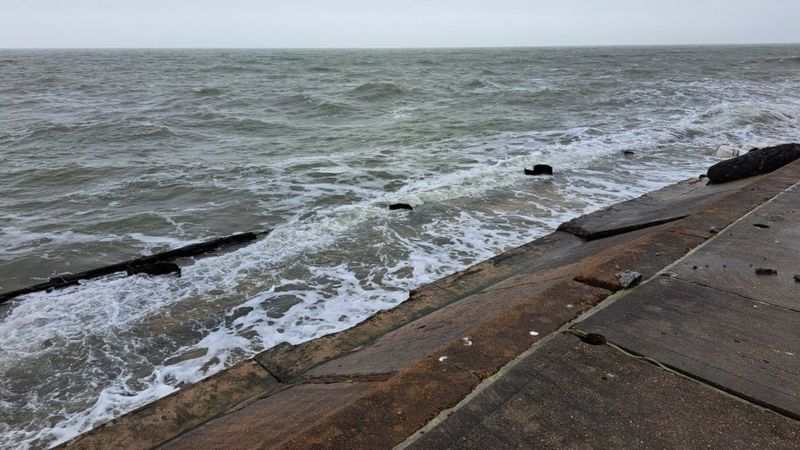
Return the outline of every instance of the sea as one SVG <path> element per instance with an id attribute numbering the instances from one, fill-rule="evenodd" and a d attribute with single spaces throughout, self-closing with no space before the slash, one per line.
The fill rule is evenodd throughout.
<path id="1" fill-rule="evenodd" d="M 114 274 L 58 290 L 25 295 L 0 306 L 0 448 L 47 448 L 280 343 L 296 344 L 352 326 L 407 299 L 410 290 L 553 231 L 563 221 L 700 174 L 716 161 L 715 150 L 719 145 L 758 146 L 800 140 L 800 45 L 742 46 L 331 50 L 0 50 L 0 291 L 13 290 L 64 275 L 238 232 L 271 231 L 253 244 L 182 261 L 182 277 Z M 553 177 L 527 177 L 522 170 L 535 164 L 551 164 Z M 412 204 L 414 211 L 389 211 L 389 203 Z"/>

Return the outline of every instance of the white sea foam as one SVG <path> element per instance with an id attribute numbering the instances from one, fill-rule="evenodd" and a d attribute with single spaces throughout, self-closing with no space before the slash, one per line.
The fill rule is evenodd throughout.
<path id="1" fill-rule="evenodd" d="M 146 255 L 152 253 L 152 249 L 157 248 L 175 248 L 185 246 L 198 241 L 196 240 L 187 240 L 164 236 L 152 236 L 141 233 L 130 233 L 126 235 L 142 244 L 142 252 Z"/>
<path id="2" fill-rule="evenodd" d="M 137 389 L 129 386 L 133 373 L 129 372 L 109 380 L 92 406 L 31 438 L 58 443 L 95 425 L 173 391 L 178 386 L 201 379 L 248 355 L 282 342 L 298 343 L 352 326 L 378 310 L 393 307 L 405 298 L 408 290 L 546 232 L 546 228 L 577 214 L 580 210 L 553 210 L 548 221 L 532 230 L 518 230 L 498 224 L 486 226 L 499 217 L 476 211 L 463 211 L 448 220 L 423 223 L 419 236 L 407 237 L 387 225 L 384 203 L 390 200 L 408 200 L 420 203 L 443 202 L 462 196 L 479 196 L 482 192 L 523 180 L 519 176 L 502 177 L 509 167 L 518 166 L 527 157 L 512 157 L 502 163 L 452 174 L 413 183 L 395 194 L 383 195 L 369 204 L 341 206 L 319 216 L 315 222 L 298 222 L 276 229 L 266 239 L 228 254 L 207 258 L 185 268 L 181 278 L 111 277 L 91 281 L 50 294 L 33 294 L 19 301 L 0 327 L 0 341 L 5 342 L 6 365 L 42 352 L 46 342 L 81 341 L 114 333 L 116 329 L 139 326 L 172 304 L 213 300 L 216 292 L 240 293 L 242 301 L 229 308 L 225 316 L 233 316 L 237 309 L 253 308 L 233 321 L 205 331 L 196 343 L 180 347 L 173 356 L 207 348 L 203 356 L 167 366 L 153 364 L 149 375 L 136 379 Z M 311 251 L 328 249 L 355 227 L 369 221 L 380 224 L 384 238 L 404 249 L 406 256 L 389 266 L 372 268 L 365 274 L 357 275 L 358 269 L 344 262 L 329 266 L 311 265 L 302 281 L 279 278 L 281 265 Z M 573 191 L 576 203 L 582 200 L 583 210 L 597 208 L 602 204 L 635 195 L 664 183 L 660 180 L 643 183 L 641 187 L 614 196 L 604 183 Z M 262 305 L 277 294 L 294 296 L 298 302 L 275 318 Z M 266 270 L 278 279 L 270 286 L 252 281 Z M 540 218 L 520 215 L 516 218 L 540 224 Z M 303 282 L 302 289 L 279 289 Z M 447 238 L 444 244 L 430 245 L 438 238 Z M 134 346 L 131 352 L 142 352 Z"/>

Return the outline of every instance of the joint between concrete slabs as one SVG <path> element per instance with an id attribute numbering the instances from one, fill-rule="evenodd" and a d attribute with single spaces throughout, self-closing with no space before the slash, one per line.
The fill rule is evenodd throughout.
<path id="1" fill-rule="evenodd" d="M 276 380 L 277 380 L 279 384 L 282 384 L 283 382 L 276 374 L 271 371 L 269 367 L 266 366 L 263 362 L 256 358 L 251 358 L 255 363 L 270 374 Z"/>
<path id="2" fill-rule="evenodd" d="M 655 273 L 653 276 L 636 285 L 639 286 L 661 277 L 670 272 L 672 268 L 678 265 L 702 249 L 725 231 L 748 217 L 775 200 L 780 195 L 796 187 L 800 186 L 800 181 L 777 193 L 764 202 L 749 211 L 730 223 L 713 236 L 706 239 L 682 256 Z M 626 289 L 624 290 L 618 290 L 594 307 L 586 311 L 572 322 L 576 324 L 595 314 L 597 312 L 609 306 L 632 290 L 633 289 Z M 749 300 L 756 301 L 743 296 L 740 296 Z"/>
<path id="3" fill-rule="evenodd" d="M 760 402 L 756 399 L 738 392 L 732 389 L 727 389 L 723 386 L 706 379 L 663 363 L 654 358 L 635 352 L 624 347 L 609 341 L 603 344 L 627 357 L 644 361 L 656 366 L 660 369 L 684 379 L 695 383 L 705 388 L 761 410 L 773 414 L 777 414 L 796 421 L 800 421 L 800 416 L 784 409 Z M 579 329 L 573 329 L 569 331 L 576 336 L 586 335 L 587 333 Z"/>
<path id="4" fill-rule="evenodd" d="M 393 448 L 399 450 L 404 449 L 417 440 L 428 431 L 438 425 L 454 412 L 461 408 L 506 373 L 528 356 L 533 353 L 556 336 L 560 335 L 565 330 L 559 329 L 537 341 L 525 351 L 517 356 L 502 367 L 494 374 L 482 380 L 470 393 L 454 406 L 442 411 L 424 426 L 419 429 L 405 440 Z M 563 328 L 572 324 L 564 324 Z"/>
<path id="5" fill-rule="evenodd" d="M 482 380 L 473 390 L 473 391 L 452 407 L 441 411 L 441 412 L 424 426 L 419 429 L 394 448 L 397 449 L 404 449 L 414 442 L 427 432 L 446 419 L 451 414 L 465 405 L 484 390 L 490 386 L 498 379 L 529 356 L 534 353 L 541 347 L 557 337 L 565 333 L 570 334 L 570 328 L 583 319 L 592 315 L 596 312 L 604 308 L 603 304 L 613 297 L 622 296 L 630 290 L 625 290 L 617 293 L 612 293 L 602 301 L 589 309 L 574 319 L 565 323 L 556 330 L 536 341 L 527 349 L 515 357 L 490 376 Z M 464 368 L 456 367 L 460 370 L 466 371 Z"/>
<path id="6" fill-rule="evenodd" d="M 364 375 L 343 375 L 315 376 L 298 379 L 296 384 L 330 384 L 346 382 L 375 382 L 386 381 L 398 373 L 394 372 L 377 373 Z"/>
<path id="7" fill-rule="evenodd" d="M 724 293 L 750 302 L 759 304 L 796 313 L 800 313 L 800 309 L 797 309 L 767 302 L 740 294 L 740 293 L 728 291 L 714 286 L 708 285 L 691 280 L 687 280 L 680 277 L 675 277 L 675 279 L 685 283 L 691 284 L 705 288 Z"/>

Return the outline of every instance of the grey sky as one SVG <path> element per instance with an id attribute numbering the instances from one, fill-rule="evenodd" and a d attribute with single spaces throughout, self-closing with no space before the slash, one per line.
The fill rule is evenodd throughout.
<path id="1" fill-rule="evenodd" d="M 343 0 L 339 1 L 287 0 L 283 1 L 225 0 L 0 0 L 0 47 L 10 48 L 33 47 L 417 47 L 659 44 L 722 43 L 800 43 L 800 0 L 442 0 Z"/>

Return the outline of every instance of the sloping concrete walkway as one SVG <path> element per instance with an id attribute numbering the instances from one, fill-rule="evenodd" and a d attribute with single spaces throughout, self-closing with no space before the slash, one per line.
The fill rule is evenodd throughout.
<path id="1" fill-rule="evenodd" d="M 707 185 L 703 178 L 686 181 L 564 224 L 558 231 L 414 291 L 403 305 L 376 315 L 353 328 L 298 345 L 280 345 L 205 380 L 90 431 L 63 445 L 72 448 L 389 448 L 400 444 L 423 448 L 456 447 L 621 447 L 694 447 L 703 442 L 713 446 L 789 446 L 800 441 L 797 422 L 798 301 L 800 284 L 793 281 L 798 255 L 798 188 L 791 189 L 800 179 L 799 160 L 770 174 L 718 185 Z M 618 276 L 627 271 L 639 272 L 647 282 L 627 290 Z M 579 339 L 589 333 L 598 334 L 589 340 L 608 344 L 592 346 Z M 777 275 L 755 275 L 757 269 L 777 269 Z"/>
<path id="2" fill-rule="evenodd" d="M 795 186 L 723 231 L 720 235 L 645 284 L 613 300 L 608 305 L 529 354 L 441 422 L 408 441 L 408 447 L 418 449 L 477 448 L 796 448 L 800 445 L 800 325 L 800 270 L 800 187 Z"/>

